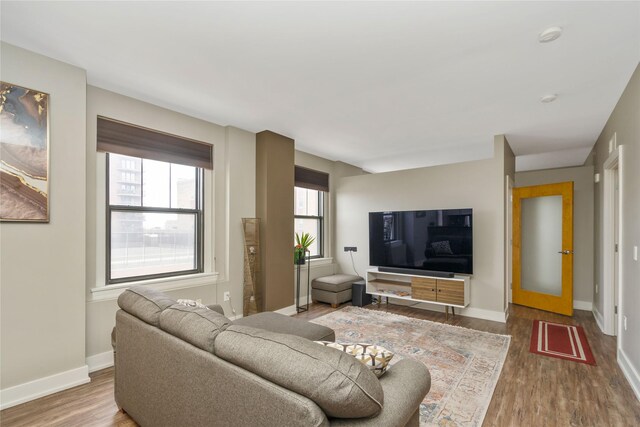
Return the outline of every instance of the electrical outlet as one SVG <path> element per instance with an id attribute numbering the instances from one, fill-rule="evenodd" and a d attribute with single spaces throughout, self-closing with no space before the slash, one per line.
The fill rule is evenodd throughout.
<path id="1" fill-rule="evenodd" d="M 598 294 L 599 290 L 598 292 L 599 287 L 598 289 L 598 284 L 595 284 L 595 293 Z"/>
<path id="2" fill-rule="evenodd" d="M 230 299 L 230 293 L 229 291 L 225 291 L 223 295 L 224 301 L 229 301 Z"/>
<path id="3" fill-rule="evenodd" d="M 623 316 L 624 330 L 627 331 L 627 317 L 625 316 Z"/>
<path id="4" fill-rule="evenodd" d="M 345 246 L 344 248 L 344 252 L 357 252 L 357 247 L 349 247 Z"/>

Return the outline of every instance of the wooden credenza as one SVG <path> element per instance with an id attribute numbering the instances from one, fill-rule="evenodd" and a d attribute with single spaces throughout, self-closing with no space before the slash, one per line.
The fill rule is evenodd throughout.
<path id="1" fill-rule="evenodd" d="M 470 277 L 465 275 L 457 275 L 452 278 L 443 278 L 430 276 L 414 275 L 401 273 L 381 272 L 376 268 L 367 271 L 366 284 L 366 293 L 380 297 L 393 298 L 404 300 L 421 302 L 452 307 L 464 308 L 469 304 L 470 296 Z"/>

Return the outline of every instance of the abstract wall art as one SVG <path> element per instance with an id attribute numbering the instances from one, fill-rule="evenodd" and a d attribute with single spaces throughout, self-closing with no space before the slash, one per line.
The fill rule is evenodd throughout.
<path id="1" fill-rule="evenodd" d="M 0 81 L 0 221 L 49 222 L 49 94 Z"/>

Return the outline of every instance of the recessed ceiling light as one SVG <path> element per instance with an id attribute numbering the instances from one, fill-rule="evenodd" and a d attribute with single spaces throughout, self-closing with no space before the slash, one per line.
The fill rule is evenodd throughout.
<path id="1" fill-rule="evenodd" d="M 538 39 L 540 43 L 546 43 L 551 42 L 557 39 L 561 36 L 563 29 L 560 27 L 554 26 L 556 27 L 551 27 L 546 29 L 539 34 Z"/>
<path id="2" fill-rule="evenodd" d="M 557 98 L 557 94 L 549 94 L 541 97 L 540 102 L 543 103 L 550 103 L 556 100 Z"/>

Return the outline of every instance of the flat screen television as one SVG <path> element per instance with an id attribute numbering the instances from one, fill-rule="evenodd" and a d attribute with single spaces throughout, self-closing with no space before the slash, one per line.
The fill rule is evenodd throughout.
<path id="1" fill-rule="evenodd" d="M 473 274 L 473 209 L 448 209 L 440 210 L 369 212 L 369 247 L 370 265 L 379 267 L 381 271 L 404 272 L 400 270 L 414 271 L 418 274 L 426 275 L 430 272 L 452 275 L 452 273 Z"/>

